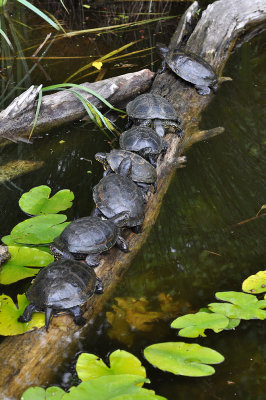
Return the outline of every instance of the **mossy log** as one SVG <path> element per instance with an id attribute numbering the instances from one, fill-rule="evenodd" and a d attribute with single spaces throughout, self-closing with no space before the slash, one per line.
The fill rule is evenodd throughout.
<path id="1" fill-rule="evenodd" d="M 57 368 L 66 356 L 73 355 L 76 349 L 78 338 L 86 333 L 86 329 L 94 329 L 87 325 L 81 328 L 75 326 L 70 316 L 62 315 L 53 318 L 48 334 L 44 328 L 18 336 L 6 338 L 0 346 L 0 361 L 1 365 L 0 380 L 0 400 L 19 399 L 23 391 L 28 387 L 34 385 L 48 385 L 52 380 Z M 266 5 L 264 0 L 240 0 L 236 2 L 229 0 L 220 0 L 209 6 L 203 13 L 185 46 L 188 50 L 196 52 L 208 60 L 214 67 L 219 75 L 221 74 L 225 63 L 237 40 L 250 37 L 264 28 L 266 19 Z M 156 194 L 152 195 L 148 202 L 146 209 L 146 214 L 142 233 L 137 235 L 128 231 L 126 238 L 130 251 L 126 254 L 114 248 L 107 255 L 103 256 L 101 264 L 97 269 L 97 274 L 103 281 L 105 290 L 103 295 L 95 295 L 88 301 L 85 316 L 89 320 L 96 317 L 135 256 L 146 240 L 159 212 L 162 200 L 178 165 L 179 156 L 182 151 L 182 144 L 176 135 L 167 135 L 169 148 L 163 160 L 158 167 L 158 188 Z M 178 79 L 170 72 L 166 72 L 161 75 L 157 76 L 152 86 L 152 91 L 162 95 L 172 102 L 179 114 L 186 132 L 185 142 L 188 143 L 188 137 L 194 132 L 202 111 L 215 95 L 200 96 L 193 87 Z M 171 42 L 172 48 L 176 45 L 188 30 L 179 26 Z M 209 133 L 196 133 L 191 139 L 191 143 L 198 141 Z M 186 16 L 188 17 L 191 10 L 195 13 L 198 5 L 195 1 Z M 221 132 L 221 127 L 210 132 L 210 135 Z M 181 22 L 187 24 L 188 18 L 183 18 Z"/>

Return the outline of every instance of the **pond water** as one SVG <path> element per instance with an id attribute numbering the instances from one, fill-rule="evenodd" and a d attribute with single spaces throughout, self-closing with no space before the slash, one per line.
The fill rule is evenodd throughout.
<path id="1" fill-rule="evenodd" d="M 265 398 L 265 359 L 266 355 L 265 322 L 256 320 L 243 322 L 234 330 L 215 334 L 209 333 L 207 338 L 184 340 L 213 348 L 225 356 L 225 361 L 215 367 L 216 372 L 213 376 L 205 378 L 188 378 L 165 373 L 152 367 L 143 357 L 143 349 L 152 343 L 179 340 L 175 330 L 169 328 L 170 323 L 176 316 L 195 311 L 214 301 L 216 292 L 231 290 L 240 291 L 242 282 L 247 276 L 265 268 L 265 217 L 254 218 L 265 201 L 265 160 L 263 152 L 266 119 L 265 102 L 265 33 L 234 51 L 224 69 L 224 75 L 232 77 L 232 81 L 221 86 L 214 100 L 202 116 L 201 129 L 224 126 L 225 133 L 206 142 L 195 145 L 187 153 L 187 166 L 178 170 L 164 199 L 159 217 L 146 243 L 90 330 L 87 336 L 80 341 L 79 350 L 96 354 L 106 360 L 109 353 L 117 348 L 128 350 L 140 358 L 147 370 L 147 374 L 151 382 L 150 388 L 170 400 L 193 398 L 208 400 L 217 399 L 240 399 L 261 400 Z M 67 212 L 69 219 L 89 215 L 93 206 L 91 189 L 100 179 L 102 168 L 93 158 L 96 151 L 107 151 L 110 147 L 107 139 L 93 124 L 76 122 L 39 136 L 31 146 L 23 144 L 12 144 L 0 149 L 0 164 L 16 160 L 44 161 L 44 165 L 32 172 L 1 185 L 0 190 L 1 207 L 0 212 L 1 236 L 9 233 L 13 226 L 25 218 L 17 204 L 22 193 L 37 185 L 46 184 L 52 187 L 54 192 L 63 188 L 70 188 L 75 194 L 74 206 Z M 100 55 L 121 46 L 141 34 L 146 39 L 139 46 L 151 46 L 158 40 L 167 42 L 174 28 L 174 23 L 168 21 L 165 26 L 161 22 L 118 36 L 100 37 L 93 43 Z M 77 382 L 74 371 L 75 356 L 65 362 L 53 384 L 59 384 L 66 388 Z M 157 59 L 156 55 L 150 51 L 147 57 L 122 59 L 122 65 L 136 63 L 133 67 L 113 71 L 109 67 L 105 77 L 134 70 Z M 4 293 L 15 297 L 15 293 L 22 292 L 29 282 L 25 281 L 2 288 Z M 61 81 L 57 65 L 46 65 L 54 83 Z M 69 76 L 77 67 L 69 62 L 58 65 Z M 180 14 L 189 3 L 179 6 L 171 3 L 171 15 Z M 85 39 L 75 38 L 79 54 L 86 49 Z M 36 71 L 31 80 L 37 84 L 43 79 Z M 156 319 L 152 318 L 151 312 L 159 313 Z M 164 12 L 170 3 L 162 3 Z M 117 123 L 123 130 L 123 120 Z M 64 51 L 58 47 L 59 55 Z M 95 13 L 104 9 L 96 8 Z"/>

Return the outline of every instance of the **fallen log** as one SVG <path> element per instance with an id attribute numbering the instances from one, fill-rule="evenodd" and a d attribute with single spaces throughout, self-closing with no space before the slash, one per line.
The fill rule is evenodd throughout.
<path id="1" fill-rule="evenodd" d="M 0 374 L 1 400 L 14 399 L 19 399 L 22 392 L 28 387 L 34 385 L 48 385 L 55 374 L 59 364 L 63 362 L 64 358 L 74 354 L 77 344 L 78 338 L 86 333 L 88 325 L 81 328 L 74 325 L 72 318 L 67 315 L 61 315 L 53 319 L 47 334 L 43 328 L 19 336 L 6 338 L 0 346 L 0 354 L 1 370 Z M 229 0 L 220 0 L 208 7 L 193 31 L 186 45 L 187 49 L 193 50 L 208 60 L 220 74 L 228 56 L 236 42 L 244 33 L 250 35 L 261 30 L 266 21 L 266 5 L 264 0 L 244 0 L 236 2 Z M 137 235 L 128 231 L 126 239 L 131 253 L 125 254 L 113 248 L 108 255 L 103 256 L 101 264 L 97 269 L 98 276 L 103 280 L 105 291 L 101 296 L 94 296 L 88 301 L 85 316 L 88 320 L 94 318 L 101 309 L 133 259 L 146 240 L 159 212 L 162 200 L 178 165 L 178 158 L 182 151 L 182 144 L 176 135 L 167 135 L 169 147 L 163 161 L 158 164 L 158 188 L 156 194 L 152 195 L 146 208 L 146 214 L 142 233 Z M 189 144 L 189 135 L 194 132 L 202 111 L 215 95 L 202 96 L 198 95 L 194 88 L 178 79 L 170 72 L 166 72 L 156 78 L 152 86 L 152 91 L 167 97 L 174 105 L 178 112 L 186 132 L 185 142 Z M 195 139 L 192 138 L 190 143 L 197 141 L 209 134 L 202 132 L 197 134 Z M 182 30 L 179 25 L 179 41 L 183 38 Z M 220 133 L 221 128 L 215 129 L 210 134 Z"/>
<path id="2" fill-rule="evenodd" d="M 94 91 L 106 100 L 110 102 L 114 107 L 124 107 L 127 102 L 137 96 L 137 94 L 147 91 L 151 85 L 154 73 L 147 69 L 118 76 L 93 83 L 83 83 L 82 86 Z M 76 95 L 66 90 L 43 96 L 40 111 L 34 132 L 36 133 L 46 131 L 52 128 L 84 117 L 87 113 L 83 105 Z M 36 101 L 25 110 L 23 106 L 21 113 L 18 106 L 16 115 L 13 111 L 6 113 L 5 110 L 0 113 L 0 138 L 8 139 L 16 142 L 20 136 L 28 136 L 32 127 L 35 116 L 36 108 Z M 107 108 L 98 98 L 83 90 L 75 88 L 75 90 L 82 95 L 99 109 Z"/>

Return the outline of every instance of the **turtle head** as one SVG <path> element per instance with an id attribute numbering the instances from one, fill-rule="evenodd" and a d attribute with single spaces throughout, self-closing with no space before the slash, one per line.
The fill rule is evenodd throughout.
<path id="1" fill-rule="evenodd" d="M 156 50 L 158 54 L 159 54 L 161 58 L 164 58 L 166 54 L 168 54 L 170 50 L 169 49 L 167 46 L 161 43 L 156 43 Z"/>
<path id="2" fill-rule="evenodd" d="M 116 225 L 116 226 L 121 227 L 125 226 L 128 220 L 130 215 L 129 211 L 125 211 L 121 212 L 110 219 L 108 220 L 112 222 Z"/>
<path id="3" fill-rule="evenodd" d="M 102 153 L 100 152 L 95 154 L 95 159 L 103 164 L 104 169 L 107 169 L 108 165 L 107 158 L 107 153 Z"/>

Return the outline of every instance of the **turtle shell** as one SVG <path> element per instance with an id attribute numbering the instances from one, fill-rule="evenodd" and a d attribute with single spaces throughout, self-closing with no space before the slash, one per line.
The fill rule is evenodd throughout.
<path id="1" fill-rule="evenodd" d="M 60 250 L 67 250 L 72 253 L 77 253 L 86 254 L 103 252 L 111 248 L 116 243 L 119 233 L 118 227 L 111 221 L 100 219 L 102 218 L 89 216 L 74 220 L 64 229 L 59 237 L 55 238 L 54 243 Z"/>
<path id="2" fill-rule="evenodd" d="M 151 93 L 146 93 L 137 97 L 132 101 L 127 104 L 126 110 L 129 117 L 135 119 L 151 119 L 174 120 L 178 120 L 177 114 L 173 106 L 166 99 L 159 95 Z"/>
<path id="3" fill-rule="evenodd" d="M 164 147 L 164 143 L 161 137 L 152 129 L 148 127 L 144 127 L 138 126 L 139 127 L 134 127 L 128 130 L 123 132 L 120 137 L 119 143 L 121 148 L 125 150 L 133 151 L 137 152 L 142 150 L 145 148 L 151 148 L 151 154 L 155 155 L 160 153 Z"/>
<path id="4" fill-rule="evenodd" d="M 121 212 L 126 210 L 129 214 L 129 218 L 126 227 L 133 227 L 141 224 L 144 219 L 144 202 L 142 193 L 139 187 L 130 179 L 121 175 L 115 174 L 110 174 L 101 179 L 97 185 L 93 189 L 93 198 L 97 208 L 108 218 L 111 218 Z"/>
<path id="5" fill-rule="evenodd" d="M 193 53 L 186 52 L 178 50 L 170 51 L 164 56 L 165 61 L 172 70 L 174 72 L 183 79 L 195 85 L 200 86 L 215 86 L 217 82 L 217 76 L 210 64 L 209 64 L 202 58 Z"/>
<path id="6" fill-rule="evenodd" d="M 150 163 L 140 156 L 136 154 L 129 151 L 123 150 L 113 150 L 107 154 L 107 161 L 113 171 L 117 172 L 121 162 L 126 158 L 130 158 L 132 162 L 132 167 L 130 175 L 131 179 L 136 182 L 147 183 L 154 183 L 157 178 L 157 174 L 156 170 Z"/>
<path id="7" fill-rule="evenodd" d="M 78 261 L 66 260 L 60 260 L 50 264 L 39 272 L 34 281 L 31 287 L 27 290 L 26 295 L 27 299 L 37 307 L 43 309 L 47 307 L 51 307 L 57 310 L 67 309 L 76 306 L 80 305 L 86 302 L 87 298 L 91 296 L 95 291 L 96 285 L 96 275 L 93 268 L 89 267 Z"/>

